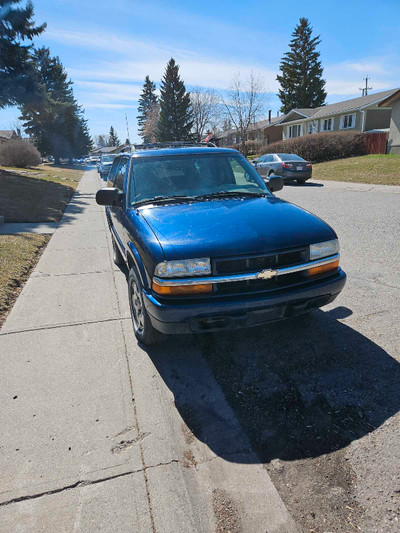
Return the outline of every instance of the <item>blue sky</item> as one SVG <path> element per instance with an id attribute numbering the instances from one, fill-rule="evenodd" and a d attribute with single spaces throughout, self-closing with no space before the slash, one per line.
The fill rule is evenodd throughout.
<path id="1" fill-rule="evenodd" d="M 283 2 L 263 0 L 205 2 L 197 0 L 183 2 L 176 0 L 147 2 L 132 0 L 34 0 L 35 18 L 38 23 L 47 22 L 47 30 L 34 44 L 49 46 L 52 54 L 59 56 L 74 83 L 75 97 L 84 108 L 92 135 L 108 132 L 110 125 L 114 125 L 122 141 L 126 138 L 125 112 L 129 120 L 132 141 L 137 141 L 137 100 L 146 74 L 158 83 L 171 56 L 180 64 L 182 76 L 189 90 L 193 86 L 209 87 L 221 91 L 228 88 L 238 70 L 244 79 L 251 70 L 261 78 L 269 95 L 269 106 L 274 116 L 279 108 L 276 78 L 281 57 L 287 50 L 292 31 L 301 16 L 309 18 L 316 34 L 320 34 L 322 41 L 320 48 L 328 94 L 328 103 L 359 96 L 364 76 L 369 74 L 374 92 L 400 86 L 400 30 L 400 1 L 345 0 L 287 0 Z M 18 114 L 16 109 L 0 110 L 0 130 L 12 127 Z"/>

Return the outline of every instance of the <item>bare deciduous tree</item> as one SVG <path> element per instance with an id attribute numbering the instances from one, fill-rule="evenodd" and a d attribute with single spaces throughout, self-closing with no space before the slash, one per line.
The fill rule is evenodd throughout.
<path id="1" fill-rule="evenodd" d="M 160 111 L 160 106 L 158 102 L 151 104 L 147 113 L 147 117 L 145 123 L 143 127 L 143 137 L 150 142 L 156 142 L 156 132 Z"/>
<path id="2" fill-rule="evenodd" d="M 190 92 L 190 97 L 193 114 L 193 131 L 196 141 L 199 142 L 204 138 L 207 129 L 213 130 L 213 129 L 218 121 L 219 115 L 218 99 L 216 93 L 211 90 L 205 90 L 200 88 L 196 88 Z"/>
<path id="3" fill-rule="evenodd" d="M 226 117 L 230 122 L 238 135 L 242 153 L 246 156 L 246 147 L 245 142 L 247 132 L 251 124 L 257 121 L 265 113 L 266 97 L 264 87 L 260 79 L 251 73 L 247 79 L 243 82 L 240 77 L 239 72 L 232 81 L 231 85 L 225 96 L 221 94 L 221 98 L 225 108 Z"/>
<path id="4" fill-rule="evenodd" d="M 94 138 L 96 146 L 101 147 L 106 147 L 111 146 L 110 143 L 110 139 L 108 134 L 101 134 L 94 137 Z"/>

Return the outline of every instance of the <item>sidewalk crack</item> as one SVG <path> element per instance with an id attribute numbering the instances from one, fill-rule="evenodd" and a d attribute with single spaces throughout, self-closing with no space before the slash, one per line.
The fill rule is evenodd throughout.
<path id="1" fill-rule="evenodd" d="M 88 486 L 97 484 L 101 483 L 122 477 L 142 472 L 142 468 L 138 470 L 133 470 L 110 476 L 96 480 L 91 481 L 89 480 L 80 480 L 68 485 L 54 489 L 49 490 L 34 494 L 21 496 L 13 498 L 7 501 L 0 503 L 0 507 L 28 500 L 36 499 L 47 495 L 51 495 L 75 489 L 76 488 Z"/>

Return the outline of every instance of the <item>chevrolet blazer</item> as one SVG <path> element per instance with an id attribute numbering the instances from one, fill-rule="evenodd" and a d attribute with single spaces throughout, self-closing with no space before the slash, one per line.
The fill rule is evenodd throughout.
<path id="1" fill-rule="evenodd" d="M 117 265 L 126 264 L 129 271 L 128 292 L 134 332 L 139 341 L 150 344 L 162 338 L 161 333 L 167 334 L 216 331 L 254 326 L 298 315 L 332 302 L 344 287 L 347 277 L 339 265 L 339 244 L 335 231 L 320 218 L 274 195 L 283 186 L 282 177 L 270 176 L 267 184 L 244 157 L 235 150 L 218 148 L 200 144 L 168 143 L 141 146 L 131 153 L 117 155 L 108 176 L 108 186 L 97 191 L 96 202 L 105 207 L 112 238 L 114 261 Z"/>

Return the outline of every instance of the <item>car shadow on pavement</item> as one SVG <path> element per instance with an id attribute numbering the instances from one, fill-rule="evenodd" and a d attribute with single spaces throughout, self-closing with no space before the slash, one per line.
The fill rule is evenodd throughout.
<path id="1" fill-rule="evenodd" d="M 324 187 L 324 184 L 320 183 L 310 182 L 306 181 L 305 183 L 300 183 L 293 181 L 288 181 L 290 182 L 285 182 L 284 185 L 285 187 L 289 186 L 294 187 L 306 187 L 304 188 L 311 187 Z"/>
<path id="2" fill-rule="evenodd" d="M 168 337 L 164 343 L 146 349 L 154 364 L 174 396 L 175 404 L 186 425 L 197 438 L 207 444 L 213 452 L 229 461 L 267 463 L 274 459 L 290 460 L 320 456 L 342 448 L 376 429 L 400 409 L 400 365 L 384 350 L 366 337 L 338 320 L 352 314 L 347 308 L 339 307 L 327 312 L 319 310 L 299 318 L 235 332 L 211 333 L 205 335 Z M 249 454 L 250 446 L 259 456 Z"/>

